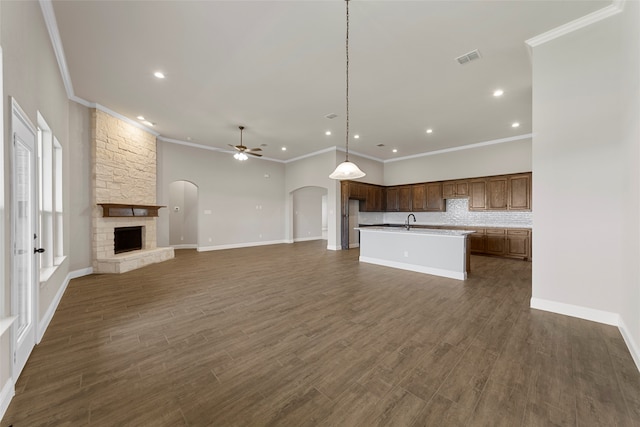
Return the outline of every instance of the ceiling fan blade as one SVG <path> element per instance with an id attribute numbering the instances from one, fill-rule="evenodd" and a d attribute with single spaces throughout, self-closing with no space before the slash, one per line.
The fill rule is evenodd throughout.
<path id="1" fill-rule="evenodd" d="M 260 148 L 250 148 L 252 149 L 248 149 L 245 151 L 250 152 L 262 151 L 262 149 Z"/>
<path id="2" fill-rule="evenodd" d="M 262 154 L 258 154 L 250 151 L 245 151 L 245 153 L 256 157 L 262 157 Z"/>

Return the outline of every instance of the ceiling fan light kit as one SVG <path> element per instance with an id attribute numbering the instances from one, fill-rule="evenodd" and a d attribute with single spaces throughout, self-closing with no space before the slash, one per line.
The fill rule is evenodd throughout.
<path id="1" fill-rule="evenodd" d="M 349 153 L 348 149 L 349 137 L 349 0 L 345 0 L 346 8 L 346 77 L 346 152 L 345 161 L 338 165 L 334 171 L 329 176 L 330 179 L 343 180 L 355 179 L 363 177 L 366 175 L 356 164 L 349 161 Z"/>
<path id="2" fill-rule="evenodd" d="M 242 138 L 243 134 L 244 126 L 239 126 L 240 132 L 240 144 L 238 145 L 227 144 L 234 148 L 238 152 L 234 153 L 234 157 L 236 160 L 243 161 L 247 160 L 248 158 L 247 154 L 257 157 L 261 157 L 263 155 L 256 152 L 263 150 L 260 148 L 254 148 L 250 149 L 243 145 Z"/>

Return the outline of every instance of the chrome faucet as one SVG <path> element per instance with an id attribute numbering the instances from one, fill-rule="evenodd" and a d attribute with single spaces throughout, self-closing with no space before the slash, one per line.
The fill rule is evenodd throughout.
<path id="1" fill-rule="evenodd" d="M 416 218 L 414 214 L 412 213 L 408 215 L 407 218 L 405 226 L 406 230 L 410 230 L 410 223 L 409 221 L 410 217 L 413 217 L 414 222 L 416 222 Z"/>

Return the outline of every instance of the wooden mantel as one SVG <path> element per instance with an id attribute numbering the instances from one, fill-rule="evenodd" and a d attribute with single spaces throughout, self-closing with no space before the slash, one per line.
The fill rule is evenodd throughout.
<path id="1" fill-rule="evenodd" d="M 103 217 L 158 217 L 158 210 L 166 206 L 147 205 L 127 204 L 99 203 L 97 204 L 103 208 Z"/>

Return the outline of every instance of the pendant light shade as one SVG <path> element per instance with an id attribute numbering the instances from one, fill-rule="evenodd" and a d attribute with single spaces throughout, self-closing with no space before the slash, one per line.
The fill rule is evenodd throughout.
<path id="1" fill-rule="evenodd" d="M 366 175 L 363 171 L 362 172 L 356 164 L 349 161 L 344 161 L 337 166 L 333 173 L 329 175 L 329 178 L 339 180 L 348 180 L 360 178 Z"/>
<path id="2" fill-rule="evenodd" d="M 349 0 L 345 0 L 346 8 L 346 90 L 346 156 L 345 161 L 338 165 L 334 171 L 334 172 L 329 175 L 329 178 L 339 180 L 347 180 L 360 178 L 365 176 L 366 174 L 358 168 L 356 164 L 349 161 L 349 149 L 348 145 L 349 141 Z"/>

